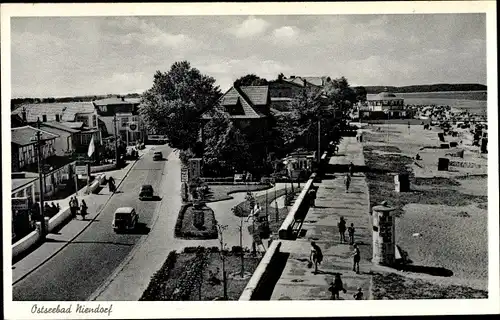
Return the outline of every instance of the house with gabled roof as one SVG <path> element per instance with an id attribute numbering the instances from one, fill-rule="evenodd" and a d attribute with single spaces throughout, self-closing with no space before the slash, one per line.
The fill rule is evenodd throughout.
<path id="1" fill-rule="evenodd" d="M 252 125 L 265 125 L 270 114 L 270 101 L 269 87 L 267 86 L 251 86 L 231 87 L 227 92 L 222 95 L 217 104 L 202 114 L 201 119 L 205 121 L 212 119 L 214 111 L 219 111 L 225 113 L 240 128 L 245 128 Z"/>
<path id="2" fill-rule="evenodd" d="M 11 160 L 12 172 L 16 172 L 24 169 L 30 166 L 34 167 L 37 163 L 36 136 L 37 132 L 41 133 L 40 137 L 43 142 L 41 155 L 44 160 L 56 154 L 55 153 L 54 144 L 58 135 L 29 126 L 23 126 L 21 127 L 11 128 Z"/>
<path id="3" fill-rule="evenodd" d="M 280 77 L 276 80 L 269 82 L 269 86 L 271 102 L 271 107 L 276 110 L 281 112 L 285 112 L 289 111 L 289 103 L 298 96 L 304 94 L 305 90 L 313 90 L 319 93 L 321 92 L 327 82 L 331 79 L 325 76 L 319 77 L 307 77 L 293 76 L 288 77 Z"/>

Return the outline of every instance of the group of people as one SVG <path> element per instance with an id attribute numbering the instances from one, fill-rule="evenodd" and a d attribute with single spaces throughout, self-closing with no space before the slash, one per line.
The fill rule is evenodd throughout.
<path id="1" fill-rule="evenodd" d="M 53 201 L 50 205 L 46 202 L 45 201 L 44 208 L 44 214 L 51 217 L 58 213 L 60 210 L 60 206 L 59 204 L 55 205 Z"/>
<path id="2" fill-rule="evenodd" d="M 311 243 L 311 251 L 309 265 L 311 268 L 314 263 L 314 269 L 313 273 L 316 274 L 318 273 L 318 266 L 323 260 L 323 256 L 321 248 L 313 241 Z M 346 293 L 347 291 L 344 287 L 342 282 L 341 275 L 337 273 L 334 280 L 330 285 L 328 290 L 331 292 L 331 296 L 332 300 L 338 300 L 339 298 L 340 292 Z M 354 261 L 353 270 L 359 275 L 359 270 L 360 252 L 357 244 L 354 244 L 354 250 L 353 255 Z M 363 295 L 362 288 L 358 288 L 358 290 L 353 296 L 355 300 L 363 300 Z"/>
<path id="3" fill-rule="evenodd" d="M 76 196 L 74 196 L 70 198 L 69 204 L 71 213 L 73 218 L 76 218 L 79 210 L 83 220 L 85 220 L 85 216 L 87 215 L 87 210 L 88 208 L 84 199 L 81 200 L 81 204 L 79 207 L 79 203 L 78 200 Z"/>

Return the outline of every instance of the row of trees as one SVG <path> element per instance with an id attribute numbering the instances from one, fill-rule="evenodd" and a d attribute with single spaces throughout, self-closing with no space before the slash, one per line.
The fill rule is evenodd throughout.
<path id="1" fill-rule="evenodd" d="M 150 129 L 159 134 L 167 134 L 169 146 L 181 150 L 181 160 L 196 156 L 204 158 L 204 165 L 213 175 L 223 175 L 246 171 L 257 171 L 261 172 L 271 170 L 273 160 L 281 157 L 298 148 L 316 150 L 318 143 L 318 122 L 323 149 L 329 141 L 338 141 L 339 133 L 346 125 L 347 116 L 354 103 L 366 96 L 366 91 L 351 88 L 346 78 L 330 79 L 322 89 L 307 89 L 290 102 L 290 112 L 269 116 L 264 126 L 253 126 L 242 128 L 235 124 L 225 113 L 213 108 L 221 96 L 220 88 L 215 85 L 215 78 L 202 74 L 197 68 L 192 68 L 188 61 L 175 62 L 167 72 L 156 71 L 152 87 L 144 93 L 140 113 Z M 249 74 L 235 81 L 235 86 L 254 85 L 266 85 L 268 81 L 253 74 Z M 212 118 L 206 125 L 200 119 L 201 115 L 209 109 L 213 109 Z M 201 130 L 203 126 L 203 141 L 201 145 Z"/>

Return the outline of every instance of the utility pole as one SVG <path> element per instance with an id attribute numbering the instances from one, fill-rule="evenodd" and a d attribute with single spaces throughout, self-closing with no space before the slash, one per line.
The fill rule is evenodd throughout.
<path id="1" fill-rule="evenodd" d="M 321 146 L 321 123 L 319 118 L 318 121 L 318 156 L 317 154 L 318 162 L 318 166 L 319 166 L 321 158 L 320 152 Z"/>
<path id="2" fill-rule="evenodd" d="M 115 150 L 116 166 L 118 166 L 119 161 L 118 144 L 117 128 L 116 123 L 117 121 L 116 114 L 115 112 L 113 121 L 114 125 L 115 143 Z"/>
<path id="3" fill-rule="evenodd" d="M 277 201 L 277 197 L 276 182 L 274 185 L 274 195 L 275 201 L 276 217 L 276 222 L 280 221 L 279 220 L 279 210 Z M 284 197 L 286 198 L 286 196 Z M 284 200 L 286 201 L 286 199 Z"/>
<path id="4" fill-rule="evenodd" d="M 41 137 L 41 131 L 37 130 L 36 134 L 37 154 L 38 165 L 39 181 L 39 186 L 40 192 L 39 196 L 40 200 L 40 212 L 41 230 L 40 228 L 41 234 L 41 240 L 45 239 L 46 233 L 45 227 L 44 204 L 44 194 L 43 171 L 43 167 L 42 160 L 43 162 L 42 151 L 42 145 L 43 141 Z M 37 124 L 37 128 L 40 129 L 40 120 L 38 117 Z"/>

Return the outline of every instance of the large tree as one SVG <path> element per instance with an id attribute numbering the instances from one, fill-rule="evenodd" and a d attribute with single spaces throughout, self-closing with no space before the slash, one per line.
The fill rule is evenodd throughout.
<path id="1" fill-rule="evenodd" d="M 298 148 L 304 148 L 310 150 L 317 150 L 318 142 L 318 123 L 320 123 L 319 128 L 319 134 L 321 138 L 321 146 L 322 151 L 330 141 L 339 142 L 339 132 L 346 126 L 348 115 L 353 105 L 357 100 L 356 94 L 353 89 L 349 86 L 347 79 L 342 77 L 338 79 L 328 79 L 322 90 L 306 88 L 303 93 L 296 96 L 289 104 L 290 113 L 284 113 L 277 117 L 277 129 L 280 133 L 283 152 L 289 152 Z"/>
<path id="2" fill-rule="evenodd" d="M 269 82 L 266 79 L 258 77 L 257 75 L 253 74 L 248 74 L 244 76 L 239 78 L 234 82 L 234 86 L 238 87 L 241 86 L 254 86 L 265 85 Z"/>
<path id="3" fill-rule="evenodd" d="M 192 68 L 189 62 L 184 61 L 174 63 L 168 72 L 157 71 L 154 76 L 153 86 L 142 95 L 142 101 L 139 112 L 145 121 L 149 130 L 158 134 L 163 134 L 167 135 L 169 145 L 175 149 L 186 150 L 195 146 L 198 139 L 199 131 L 201 127 L 200 116 L 206 108 L 212 107 L 220 96 L 219 86 L 215 86 L 215 79 L 202 74 L 198 69 Z"/>
<path id="4" fill-rule="evenodd" d="M 250 156 L 248 143 L 245 137 L 227 116 L 221 112 L 214 112 L 212 119 L 208 122 L 204 128 L 205 145 L 204 152 L 204 166 L 213 174 L 220 175 L 233 174 L 235 171 L 240 172 L 244 170 L 248 170 L 252 157 Z"/>

